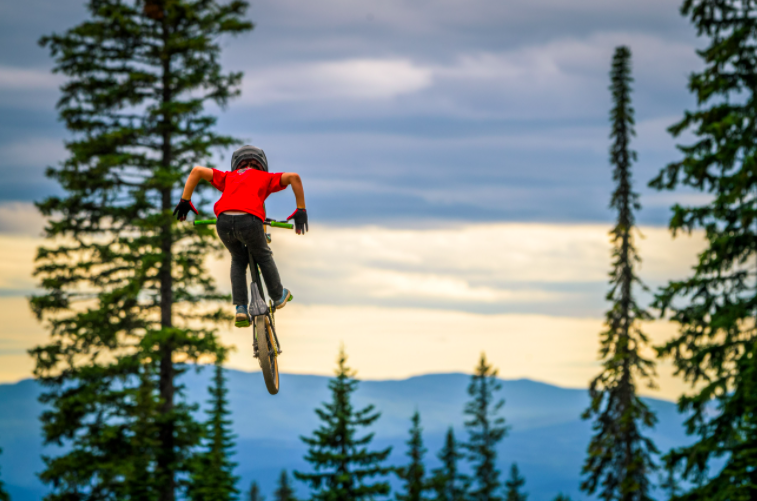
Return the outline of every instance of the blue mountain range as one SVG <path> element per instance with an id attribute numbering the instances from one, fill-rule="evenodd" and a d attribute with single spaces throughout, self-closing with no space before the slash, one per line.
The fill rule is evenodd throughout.
<path id="1" fill-rule="evenodd" d="M 504 479 L 512 462 L 516 462 L 525 478 L 529 501 L 551 501 L 560 491 L 575 500 L 590 498 L 579 491 L 580 472 L 591 431 L 591 424 L 581 420 L 580 415 L 589 403 L 586 390 L 567 389 L 524 379 L 502 381 L 503 413 L 510 428 L 498 451 L 498 462 Z M 238 487 L 245 492 L 254 479 L 269 500 L 281 469 L 309 471 L 303 459 L 306 448 L 298 437 L 309 434 L 320 424 L 313 410 L 329 398 L 328 377 L 285 374 L 281 376 L 281 392 L 273 397 L 266 392 L 261 373 L 226 370 L 236 445 L 234 460 L 238 463 L 236 472 L 241 478 Z M 436 456 L 448 427 L 453 426 L 458 439 L 465 439 L 463 408 L 468 398 L 466 391 L 470 376 L 463 374 L 432 374 L 401 380 L 361 381 L 354 398 L 357 406 L 372 404 L 383 414 L 373 427 L 375 448 L 393 446 L 390 464 L 404 464 L 411 415 L 417 409 L 421 414 L 428 469 L 439 465 Z M 33 380 L 24 380 L 17 383 L 0 385 L 0 446 L 5 451 L 0 458 L 0 475 L 14 501 L 37 501 L 47 492 L 36 476 L 43 466 L 41 454 L 53 452 L 43 448 L 38 417 L 44 407 L 36 400 L 42 388 Z M 645 399 L 660 420 L 650 435 L 661 451 L 689 442 L 682 428 L 682 417 L 671 402 L 653 399 Z M 186 373 L 183 378 L 189 400 L 204 404 L 208 397 L 211 369 L 202 368 Z M 307 496 L 306 486 L 297 485 L 300 496 Z"/>

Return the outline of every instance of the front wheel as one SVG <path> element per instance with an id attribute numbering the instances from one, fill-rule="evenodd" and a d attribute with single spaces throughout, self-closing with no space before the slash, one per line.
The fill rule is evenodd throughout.
<path id="1" fill-rule="evenodd" d="M 270 321 L 268 315 L 255 316 L 255 334 L 258 348 L 259 360 L 268 392 L 273 395 L 278 393 L 279 389 L 279 374 L 278 369 L 276 339 L 271 327 Z"/>

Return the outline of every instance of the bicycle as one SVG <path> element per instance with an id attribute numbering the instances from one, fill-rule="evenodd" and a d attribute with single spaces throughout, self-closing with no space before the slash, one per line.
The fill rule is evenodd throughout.
<path id="1" fill-rule="evenodd" d="M 279 375 L 277 357 L 282 353 L 281 346 L 276 334 L 275 325 L 273 300 L 269 298 L 269 304 L 265 306 L 263 287 L 259 268 L 252 254 L 248 252 L 250 265 L 250 270 L 253 282 L 257 287 L 258 296 L 253 289 L 251 293 L 250 315 L 255 312 L 252 323 L 253 331 L 253 342 L 254 356 L 258 359 L 268 392 L 273 395 L 277 394 L 279 390 Z M 266 218 L 263 224 L 272 227 L 293 229 L 294 225 L 283 221 L 278 221 Z M 197 220 L 193 222 L 193 226 L 215 225 L 217 220 Z M 270 244 L 270 237 L 267 233 L 266 238 Z M 262 304 L 255 304 L 257 299 Z"/>

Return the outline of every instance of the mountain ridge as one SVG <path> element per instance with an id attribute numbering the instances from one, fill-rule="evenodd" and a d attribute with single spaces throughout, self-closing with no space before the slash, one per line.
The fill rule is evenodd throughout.
<path id="1" fill-rule="evenodd" d="M 502 413 L 511 429 L 498 449 L 498 465 L 504 478 L 511 462 L 516 461 L 527 482 L 525 489 L 530 493 L 529 501 L 550 501 L 560 491 L 575 499 L 591 499 L 578 491 L 581 467 L 592 426 L 579 417 L 588 404 L 587 390 L 564 388 L 525 378 L 512 380 L 501 379 L 503 396 L 506 402 Z M 306 449 L 299 437 L 310 433 L 319 423 L 313 410 L 331 397 L 327 387 L 329 376 L 281 374 L 281 393 L 275 396 L 267 395 L 261 373 L 225 369 L 233 430 L 237 436 L 234 459 L 238 463 L 236 474 L 242 476 L 238 486 L 243 492 L 255 478 L 267 496 L 273 491 L 275 479 L 282 468 L 304 470 L 310 469 L 302 458 Z M 436 456 L 448 427 L 453 426 L 458 439 L 464 439 L 463 408 L 468 398 L 466 390 L 471 376 L 463 373 L 438 373 L 393 380 L 361 380 L 354 397 L 356 407 L 373 403 L 382 415 L 373 427 L 375 447 L 393 446 L 390 464 L 403 464 L 410 417 L 416 408 L 420 411 L 427 450 L 426 461 L 430 469 L 438 464 Z M 44 452 L 38 419 L 43 407 L 36 399 L 41 391 L 40 385 L 31 378 L 10 384 L 0 384 L 0 446 L 5 450 L 0 459 L 0 472 L 14 501 L 32 501 L 40 498 L 46 490 L 33 473 L 42 470 L 40 455 Z M 687 441 L 675 405 L 667 400 L 644 398 L 661 419 L 658 426 L 650 435 L 662 451 Z M 211 371 L 204 365 L 190 370 L 181 377 L 189 400 L 205 407 Z M 307 494 L 304 485 L 298 484 L 300 496 Z"/>

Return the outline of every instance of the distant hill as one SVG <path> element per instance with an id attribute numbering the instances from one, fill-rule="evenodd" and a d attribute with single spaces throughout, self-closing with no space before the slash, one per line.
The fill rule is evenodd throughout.
<path id="1" fill-rule="evenodd" d="M 511 430 L 499 449 L 500 468 L 505 476 L 511 462 L 516 460 L 525 478 L 530 501 L 551 501 L 558 492 L 569 494 L 573 500 L 588 498 L 578 491 L 581 467 L 590 434 L 590 424 L 582 421 L 579 416 L 588 404 L 586 390 L 565 389 L 528 380 L 503 381 L 502 395 L 507 400 L 503 413 Z M 229 395 L 237 443 L 235 459 L 238 463 L 237 474 L 242 477 L 239 486 L 244 492 L 253 479 L 258 480 L 268 500 L 274 488 L 276 475 L 284 468 L 305 470 L 309 467 L 302 459 L 305 449 L 298 437 L 310 433 L 318 424 L 314 409 L 329 397 L 326 376 L 281 375 L 281 394 L 274 396 L 267 395 L 260 372 L 251 373 L 227 370 Z M 355 398 L 358 405 L 373 403 L 383 414 L 374 428 L 376 446 L 393 445 L 391 463 L 403 463 L 410 417 L 415 409 L 420 410 L 429 467 L 437 466 L 436 455 L 447 427 L 454 426 L 458 438 L 464 438 L 462 409 L 467 398 L 466 389 L 470 376 L 462 374 L 433 374 L 401 380 L 361 382 Z M 37 501 L 46 490 L 34 474 L 42 469 L 42 447 L 38 417 L 43 407 L 36 401 L 41 387 L 32 379 L 0 386 L 0 446 L 5 450 L 0 459 L 0 472 L 14 501 Z M 681 419 L 672 402 L 648 399 L 648 403 L 659 416 L 659 424 L 652 436 L 661 451 L 686 442 Z M 198 373 L 193 370 L 183 377 L 188 394 L 193 401 L 205 403 L 211 370 L 201 369 Z M 305 494 L 304 486 L 299 485 L 301 494 Z"/>

